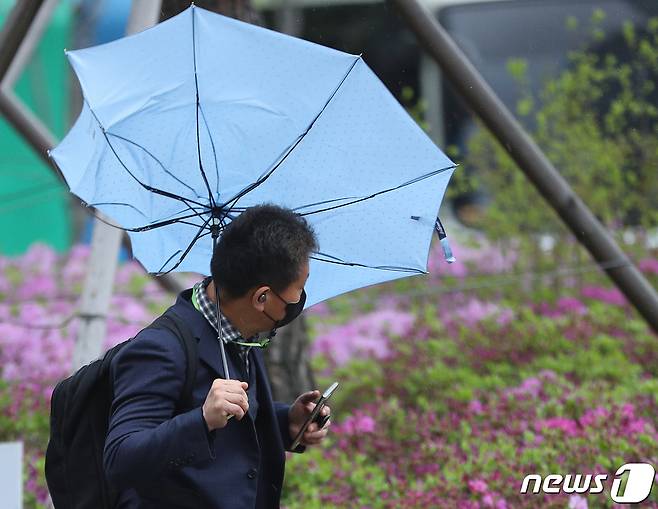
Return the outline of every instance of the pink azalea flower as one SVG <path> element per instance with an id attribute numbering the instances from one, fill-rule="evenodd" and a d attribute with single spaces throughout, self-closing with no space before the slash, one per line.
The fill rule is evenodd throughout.
<path id="1" fill-rule="evenodd" d="M 19 267 L 22 273 L 40 275 L 49 275 L 54 273 L 55 265 L 57 261 L 57 255 L 51 246 L 40 242 L 36 242 L 31 244 L 28 250 L 25 254 L 18 258 Z"/>
<path id="2" fill-rule="evenodd" d="M 496 502 L 496 506 L 495 504 L 496 509 L 507 509 L 507 503 L 505 499 L 501 498 L 499 498 Z"/>
<path id="3" fill-rule="evenodd" d="M 621 306 L 626 305 L 626 300 L 622 293 L 616 288 L 612 289 L 596 286 L 588 286 L 582 289 L 582 296 L 614 305 Z"/>
<path id="4" fill-rule="evenodd" d="M 374 433 L 376 425 L 374 418 L 364 414 L 358 413 L 347 417 L 339 424 L 332 426 L 334 428 L 334 432 L 347 435 L 357 435 L 363 433 Z"/>
<path id="5" fill-rule="evenodd" d="M 597 423 L 609 417 L 610 412 L 604 407 L 600 406 L 596 408 L 588 410 L 584 413 L 580 419 L 580 422 L 585 426 L 589 426 Z"/>
<path id="6" fill-rule="evenodd" d="M 459 305 L 455 309 L 445 313 L 443 317 L 444 321 L 457 324 L 462 323 L 468 326 L 472 326 L 488 318 L 496 318 L 498 323 L 505 324 L 512 320 L 514 316 L 513 310 L 498 305 L 494 303 L 481 300 L 477 298 L 473 297 L 463 304 Z"/>
<path id="7" fill-rule="evenodd" d="M 518 259 L 518 253 L 514 248 L 505 253 L 500 247 L 491 244 L 483 235 L 469 240 L 469 245 L 459 241 L 457 237 L 450 237 L 451 248 L 456 259 L 454 263 L 448 264 L 445 260 L 442 248 L 439 242 L 434 241 L 431 248 L 428 263 L 428 269 L 431 275 L 446 275 L 461 278 L 465 277 L 472 271 L 482 274 L 496 274 L 510 271 L 515 265 Z"/>
<path id="8" fill-rule="evenodd" d="M 468 410 L 472 413 L 476 415 L 480 415 L 484 413 L 484 407 L 481 402 L 477 399 L 474 399 L 469 402 Z"/>
<path id="9" fill-rule="evenodd" d="M 658 275 L 658 259 L 654 258 L 646 258 L 638 262 L 638 267 L 643 273 Z"/>
<path id="10" fill-rule="evenodd" d="M 469 488 L 475 493 L 479 493 L 482 494 L 487 493 L 488 489 L 487 483 L 483 480 L 479 479 L 475 479 L 473 480 L 469 480 L 468 483 Z"/>
<path id="11" fill-rule="evenodd" d="M 6 296 L 13 292 L 13 286 L 10 281 L 6 278 L 2 272 L 0 272 L 0 294 L 2 294 Z"/>
<path id="12" fill-rule="evenodd" d="M 61 270 L 62 281 L 67 285 L 83 281 L 87 271 L 87 262 L 90 251 L 90 246 L 83 244 L 77 244 L 70 249 L 64 265 Z"/>
<path id="13" fill-rule="evenodd" d="M 20 300 L 32 300 L 36 298 L 52 299 L 56 298 L 58 291 L 57 285 L 55 279 L 49 274 L 38 275 L 28 276 L 26 280 L 19 286 L 16 292 L 16 297 Z"/>
<path id="14" fill-rule="evenodd" d="M 337 365 L 341 365 L 353 358 L 372 356 L 379 359 L 387 358 L 391 352 L 389 340 L 391 336 L 402 336 L 408 334 L 412 329 L 415 319 L 414 314 L 390 309 L 385 309 L 362 315 L 343 325 L 332 328 L 318 337 L 311 345 L 311 353 L 315 355 L 320 353 L 326 355 L 334 361 Z"/>
<path id="15" fill-rule="evenodd" d="M 579 495 L 571 495 L 569 498 L 569 502 L 568 509 L 588 509 L 588 506 L 586 498 Z"/>
<path id="16" fill-rule="evenodd" d="M 130 261 L 121 265 L 118 269 L 116 274 L 115 279 L 116 284 L 121 285 L 125 285 L 129 284 L 133 277 L 138 276 L 144 276 L 145 272 L 141 265 L 135 261 Z"/>
<path id="17" fill-rule="evenodd" d="M 557 310 L 564 313 L 571 313 L 575 314 L 582 315 L 587 313 L 587 306 L 583 302 L 576 298 L 572 297 L 562 297 L 557 301 L 556 306 Z"/>
<path id="18" fill-rule="evenodd" d="M 625 430 L 630 434 L 635 434 L 644 432 L 649 422 L 641 418 L 637 418 L 632 420 L 627 424 Z"/>
<path id="19" fill-rule="evenodd" d="M 537 422 L 535 427 L 536 431 L 541 432 L 541 430 L 545 428 L 552 429 L 558 429 L 563 431 L 566 435 L 571 436 L 576 436 L 578 433 L 578 426 L 574 420 L 562 417 L 555 417 L 551 418 L 545 419 Z"/>
<path id="20" fill-rule="evenodd" d="M 145 325 L 156 317 L 151 315 L 141 301 L 129 295 L 123 294 L 114 294 L 111 299 L 111 307 L 112 309 L 111 316 L 115 317 L 118 321 L 138 326 L 143 324 Z"/>
<path id="21" fill-rule="evenodd" d="M 308 314 L 321 317 L 326 317 L 331 315 L 331 311 L 327 303 L 323 301 L 312 306 L 304 311 Z"/>
<path id="22" fill-rule="evenodd" d="M 531 377 L 524 380 L 521 385 L 518 389 L 521 392 L 529 394 L 534 397 L 538 396 L 539 393 L 542 387 L 542 383 L 539 379 L 534 377 Z"/>

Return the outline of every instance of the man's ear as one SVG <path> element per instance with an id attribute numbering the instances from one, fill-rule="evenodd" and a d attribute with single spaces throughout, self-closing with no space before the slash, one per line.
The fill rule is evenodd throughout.
<path id="1" fill-rule="evenodd" d="M 253 307 L 260 311 L 264 310 L 270 288 L 269 286 L 260 286 L 253 291 L 251 298 L 251 303 Z"/>

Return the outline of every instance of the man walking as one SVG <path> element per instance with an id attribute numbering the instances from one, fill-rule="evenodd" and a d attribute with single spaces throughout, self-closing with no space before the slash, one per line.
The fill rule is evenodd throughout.
<path id="1" fill-rule="evenodd" d="M 199 361 L 193 390 L 194 408 L 179 414 L 176 408 L 185 378 L 186 360 L 180 342 L 168 331 L 147 328 L 126 345 L 111 362 L 111 373 L 114 390 L 103 460 L 105 472 L 111 484 L 121 490 L 118 509 L 208 508 L 213 509 L 261 509 L 278 507 L 283 479 L 285 455 L 320 394 L 317 390 L 301 394 L 292 405 L 273 401 L 270 385 L 265 371 L 262 349 L 270 339 L 272 331 L 296 318 L 302 310 L 305 299 L 304 286 L 309 274 L 309 255 L 318 248 L 315 234 L 304 218 L 287 209 L 271 205 L 262 205 L 247 209 L 226 227 L 214 251 L 210 265 L 211 275 L 178 295 L 172 309 L 187 325 L 198 342 Z M 310 425 L 295 452 L 303 452 L 306 446 L 319 444 L 327 435 L 329 422 L 321 429 L 314 423 Z M 222 366 L 218 331 L 224 343 L 231 379 L 226 379 Z M 220 316 L 216 313 L 215 284 L 219 292 Z M 328 405 L 320 414 L 329 415 Z"/>

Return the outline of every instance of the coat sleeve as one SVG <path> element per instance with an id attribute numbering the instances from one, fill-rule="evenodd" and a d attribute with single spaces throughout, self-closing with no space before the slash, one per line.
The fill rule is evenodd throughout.
<path id="1" fill-rule="evenodd" d="M 280 432 L 282 437 L 285 450 L 290 452 L 303 453 L 307 447 L 301 444 L 300 444 L 293 450 L 289 449 L 293 441 L 289 431 L 289 410 L 291 405 L 284 403 L 275 401 L 274 405 Z"/>
<path id="2" fill-rule="evenodd" d="M 104 469 L 109 480 L 120 489 L 135 487 L 151 482 L 168 470 L 215 458 L 213 444 L 216 431 L 208 432 L 203 418 L 201 406 L 174 416 L 177 401 L 180 397 L 186 373 L 185 354 L 177 338 L 167 331 L 148 329 L 125 345 L 112 361 L 110 368 L 110 376 L 113 381 L 114 397 L 112 402 L 103 458 Z"/>

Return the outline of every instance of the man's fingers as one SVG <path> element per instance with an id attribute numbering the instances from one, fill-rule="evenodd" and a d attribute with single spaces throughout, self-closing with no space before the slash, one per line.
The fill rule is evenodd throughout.
<path id="1" fill-rule="evenodd" d="M 245 412 L 242 407 L 236 404 L 232 403 L 228 401 L 224 401 L 223 410 L 228 414 L 232 414 L 239 420 L 243 418 L 245 414 Z"/>
<path id="2" fill-rule="evenodd" d="M 325 436 L 330 425 L 330 421 L 328 421 L 323 428 L 319 429 L 315 423 L 309 426 L 305 432 L 305 436 L 314 437 Z"/>
<path id="3" fill-rule="evenodd" d="M 317 390 L 313 390 L 315 391 L 310 391 L 302 394 L 299 398 L 300 402 L 306 404 L 313 402 L 315 402 L 320 396 L 320 392 Z"/>
<path id="4" fill-rule="evenodd" d="M 216 383 L 218 380 L 222 382 L 215 385 L 221 388 L 219 389 L 229 392 L 236 393 L 240 394 L 245 392 L 249 385 L 245 382 L 242 382 L 238 380 L 232 380 L 216 379 Z"/>
<path id="5" fill-rule="evenodd" d="M 327 405 L 325 406 L 324 406 L 320 412 L 320 414 L 324 416 L 329 415 L 331 410 L 329 406 Z"/>
<path id="6" fill-rule="evenodd" d="M 224 398 L 227 401 L 233 404 L 239 405 L 246 412 L 248 409 L 249 404 L 248 403 L 248 398 L 245 394 L 229 393 L 225 393 Z"/>
<path id="7" fill-rule="evenodd" d="M 314 445 L 320 443 L 322 439 L 324 439 L 328 433 L 328 429 L 330 425 L 330 421 L 328 421 L 326 425 L 320 430 L 312 432 L 308 430 L 304 433 L 304 442 L 308 445 Z"/>

